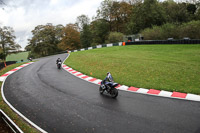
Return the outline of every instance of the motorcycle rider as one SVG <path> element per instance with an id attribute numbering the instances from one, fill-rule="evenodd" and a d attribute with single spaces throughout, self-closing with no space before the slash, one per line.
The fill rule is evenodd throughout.
<path id="1" fill-rule="evenodd" d="M 111 88 L 111 86 L 114 81 L 112 76 L 110 72 L 107 72 L 107 76 L 106 77 L 103 81 L 103 83 L 106 87 L 108 90 L 108 92 Z"/>
<path id="2" fill-rule="evenodd" d="M 56 64 L 59 64 L 57 63 L 62 62 L 60 58 L 59 57 L 56 61 Z"/>

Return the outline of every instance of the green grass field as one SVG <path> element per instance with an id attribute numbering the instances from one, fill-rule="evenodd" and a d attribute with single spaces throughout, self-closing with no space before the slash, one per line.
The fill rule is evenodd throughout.
<path id="1" fill-rule="evenodd" d="M 21 53 L 11 54 L 6 57 L 6 61 L 21 61 L 22 60 L 27 61 L 28 53 L 30 52 L 19 52 Z"/>
<path id="2" fill-rule="evenodd" d="M 131 46 L 124 46 L 104 48 L 78 52 L 74 53 L 71 53 L 70 57 L 66 60 L 65 64 L 83 73 L 97 78 L 104 79 L 106 75 L 106 72 L 111 72 L 114 78 L 115 82 L 125 85 L 143 88 L 164 90 L 171 91 L 200 94 L 200 45 L 133 45 Z"/>
<path id="3" fill-rule="evenodd" d="M 11 110 L 11 109 L 3 100 L 2 95 L 1 95 L 0 96 L 0 109 L 4 111 L 19 127 L 24 133 L 38 133 L 38 131 L 34 128 L 32 127 L 21 118 L 21 117 Z M 16 64 L 15 64 L 8 66 L 7 67 L 2 69 L 0 72 L 0 76 L 13 69 L 25 63 L 18 63 Z M 2 83 L 1 81 L 0 84 L 0 88 L 2 84 Z M 0 90 L 0 95 L 1 93 L 1 92 Z"/>

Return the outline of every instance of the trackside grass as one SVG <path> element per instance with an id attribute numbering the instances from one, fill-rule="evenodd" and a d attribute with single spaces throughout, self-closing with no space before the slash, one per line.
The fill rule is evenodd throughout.
<path id="1" fill-rule="evenodd" d="M 0 98 L 0 109 L 4 111 L 19 127 L 24 133 L 38 133 L 38 131 L 34 128 L 32 127 L 28 124 L 19 116 L 14 112 L 11 109 L 3 100 L 2 95 L 1 93 Z M 13 69 L 25 63 L 18 63 L 13 65 L 8 66 L 0 71 L 0 76 Z M 0 87 L 2 84 L 2 82 L 0 82 Z"/>
<path id="2" fill-rule="evenodd" d="M 6 61 L 19 61 L 23 60 L 26 61 L 28 56 L 28 53 L 30 52 L 22 52 L 18 53 L 14 54 L 14 53 L 9 55 L 6 57 Z"/>
<path id="3" fill-rule="evenodd" d="M 106 75 L 106 72 L 111 72 L 114 78 L 115 82 L 117 82 L 124 85 L 137 87 L 140 88 L 154 89 L 170 91 L 176 91 L 180 92 L 189 93 L 200 94 L 200 45 L 134 45 L 130 46 L 124 46 L 112 47 L 97 49 L 90 50 L 71 53 L 70 57 L 66 60 L 65 64 L 83 73 L 100 79 L 104 79 Z"/>

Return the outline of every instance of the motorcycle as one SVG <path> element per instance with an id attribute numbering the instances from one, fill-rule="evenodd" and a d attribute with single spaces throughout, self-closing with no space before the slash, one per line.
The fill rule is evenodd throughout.
<path id="1" fill-rule="evenodd" d="M 119 85 L 118 83 L 109 82 L 109 86 L 108 83 L 106 86 L 103 82 L 102 80 L 100 87 L 99 88 L 100 95 L 101 94 L 103 94 L 105 90 L 112 98 L 116 98 L 118 95 L 118 91 L 115 87 Z"/>
<path id="2" fill-rule="evenodd" d="M 57 64 L 57 68 L 60 69 L 61 67 L 61 62 L 58 62 Z"/>

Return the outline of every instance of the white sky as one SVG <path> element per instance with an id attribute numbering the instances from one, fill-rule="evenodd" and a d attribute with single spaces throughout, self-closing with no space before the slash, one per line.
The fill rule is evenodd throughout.
<path id="1" fill-rule="evenodd" d="M 87 15 L 91 20 L 93 16 L 96 16 L 96 11 L 100 5 L 100 3 L 104 0 L 5 0 L 6 2 L 6 6 L 0 6 L 0 26 L 9 26 L 13 28 L 15 32 L 16 38 L 17 36 L 16 42 L 20 44 L 23 48 L 27 45 L 28 41 L 26 40 L 32 36 L 31 31 L 38 25 L 46 25 L 47 23 L 51 23 L 54 25 L 61 24 L 65 26 L 66 24 L 71 23 L 75 23 L 77 17 L 83 14 Z"/>

